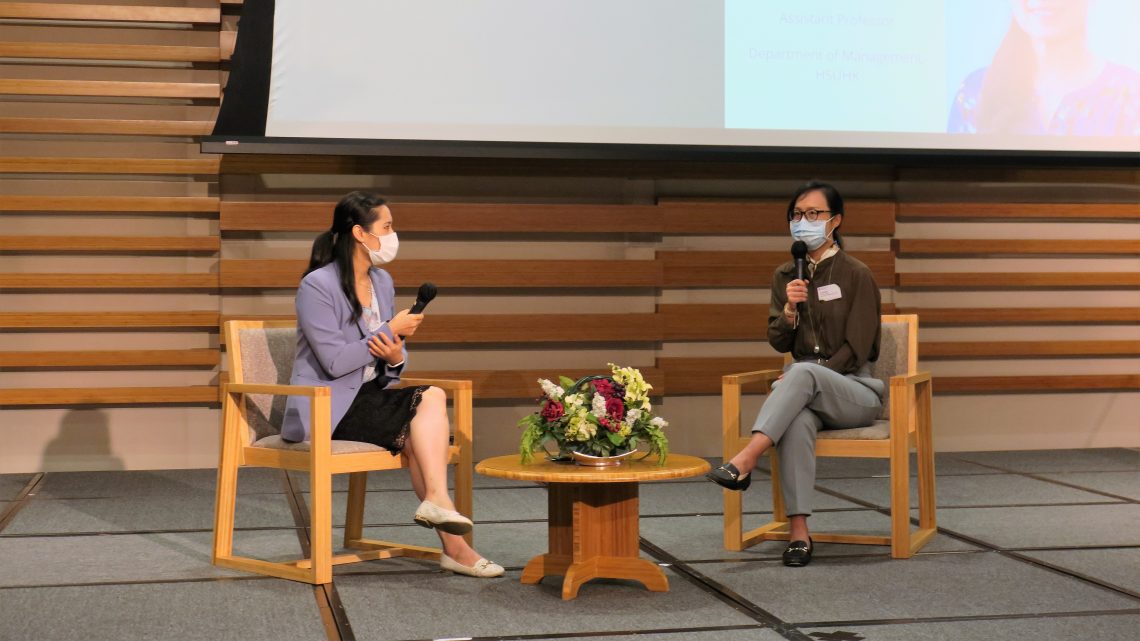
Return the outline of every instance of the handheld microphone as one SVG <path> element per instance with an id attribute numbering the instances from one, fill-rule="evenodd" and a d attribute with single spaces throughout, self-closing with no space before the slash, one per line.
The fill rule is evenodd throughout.
<path id="1" fill-rule="evenodd" d="M 437 288 L 432 282 L 425 282 L 418 288 L 417 297 L 415 302 L 408 312 L 411 314 L 421 314 L 426 307 L 437 295 Z M 400 335 L 400 340 L 406 340 L 406 336 Z"/>
<path id="2" fill-rule="evenodd" d="M 437 288 L 432 282 L 425 282 L 419 287 L 416 300 L 414 304 L 410 309 L 410 314 L 421 314 L 426 307 L 437 295 Z"/>
<path id="3" fill-rule="evenodd" d="M 795 267 L 795 275 L 797 280 L 806 280 L 807 276 L 806 259 L 808 251 L 807 244 L 803 241 L 795 241 L 791 247 L 791 255 L 793 256 Z M 802 311 L 803 302 L 797 304 L 797 308 Z"/>

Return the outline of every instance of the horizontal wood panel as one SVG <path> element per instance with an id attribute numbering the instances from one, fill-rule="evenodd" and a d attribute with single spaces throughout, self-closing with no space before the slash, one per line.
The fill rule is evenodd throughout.
<path id="1" fill-rule="evenodd" d="M 441 288 L 596 288 L 655 287 L 661 286 L 661 273 L 657 261 L 630 260 L 400 260 L 387 267 L 396 282 L 402 287 L 416 287 L 418 283 L 431 281 Z M 221 265 L 221 282 L 223 287 L 238 288 L 296 288 L 307 265 L 307 261 L 289 260 L 222 260 Z"/>
<path id="2" fill-rule="evenodd" d="M 396 229 L 402 232 L 535 233 L 661 233 L 663 226 L 656 207 L 644 205 L 515 204 L 429 203 L 390 203 Z M 224 201 L 221 206 L 221 230 L 229 231 L 323 231 L 329 228 L 335 202 L 242 202 Z"/>
<path id="3" fill-rule="evenodd" d="M 543 395 L 537 381 L 541 378 L 556 381 L 561 374 L 576 380 L 582 377 L 607 373 L 609 369 L 603 367 L 596 369 L 571 369 L 489 370 L 414 371 L 414 378 L 462 379 L 471 380 L 473 384 L 473 394 L 476 401 L 483 400 L 535 399 Z M 667 393 L 664 372 L 658 368 L 648 367 L 638 367 L 644 378 L 653 388 L 651 395 L 656 397 Z"/>
<path id="4" fill-rule="evenodd" d="M 0 389 L 0 407 L 108 405 L 117 406 L 144 405 L 216 405 L 219 401 L 218 387 L 213 386 L 179 386 L 175 387 L 41 388 L 13 389 Z"/>
<path id="5" fill-rule="evenodd" d="M 192 98 L 215 99 L 221 96 L 220 86 L 214 83 L 144 82 L 77 80 L 0 79 L 0 94 L 19 95 L 86 96 L 119 97 L 182 98 Z"/>
<path id="6" fill-rule="evenodd" d="M 580 343 L 603 342 L 655 342 L 663 340 L 661 318 L 655 314 L 554 314 L 434 315 L 429 313 L 423 324 L 412 340 L 417 343 L 539 343 L 576 342 Z"/>
<path id="7" fill-rule="evenodd" d="M 947 377 L 934 377 L 933 390 L 935 394 L 958 393 L 1037 393 L 1130 390 L 1140 389 L 1140 375 L 1109 375 L 1048 376 Z M 779 369 L 782 365 L 782 359 L 748 358 L 659 358 L 657 366 L 665 372 L 669 395 L 719 395 L 721 391 L 720 375 L 768 369 Z"/>
<path id="8" fill-rule="evenodd" d="M 179 7 L 119 5 L 77 4 L 63 4 L 40 2 L 0 2 L 0 18 L 39 20 L 106 21 L 113 22 L 144 22 L 214 24 L 219 23 L 221 13 L 218 7 L 191 8 Z"/>
<path id="9" fill-rule="evenodd" d="M 201 349 L 166 350 L 107 350 L 85 351 L 8 351 L 0 352 L 0 367 L 18 369 L 88 368 L 179 367 L 214 367 L 220 364 L 220 354 L 218 349 L 205 348 Z"/>
<path id="10" fill-rule="evenodd" d="M 1013 255 L 1140 255 L 1140 240 L 1121 239 L 1117 240 L 1102 240 L 984 239 L 894 239 L 891 246 L 899 256 L 990 256 Z"/>
<path id="11" fill-rule="evenodd" d="M 209 121 L 151 120 L 92 118 L 41 118 L 19 117 L 0 117 L 0 131 L 16 133 L 137 135 L 174 136 L 188 136 L 207 135 L 212 132 L 214 123 Z"/>
<path id="12" fill-rule="evenodd" d="M 134 158 L 56 157 L 0 157 L 0 173 L 58 173 L 97 174 L 136 174 L 217 175 L 220 165 L 220 158 Z"/>
<path id="13" fill-rule="evenodd" d="M 23 58 L 85 60 L 168 61 L 175 62 L 220 62 L 220 47 L 149 45 L 73 43 L 27 42 L 0 42 L 0 57 Z"/>
<path id="14" fill-rule="evenodd" d="M 1108 391 L 1140 389 L 1140 375 L 1123 375 L 1036 376 L 964 377 L 936 377 L 933 382 L 933 390 L 935 394 L 946 393 L 972 393 L 977 394 L 1000 393 L 1035 393 Z"/>
<path id="15" fill-rule="evenodd" d="M 788 235 L 787 200 L 745 201 L 703 201 L 661 200 L 658 206 L 664 211 L 665 231 L 670 234 L 701 234 L 722 235 L 727 234 Z M 895 229 L 895 203 L 888 201 L 870 201 L 848 200 L 845 204 L 846 213 L 842 225 L 842 234 L 857 236 L 892 236 Z"/>
<path id="16" fill-rule="evenodd" d="M 658 304 L 658 311 L 663 318 L 664 340 L 675 341 L 743 340 L 767 340 L 768 304 Z"/>
<path id="17" fill-rule="evenodd" d="M 758 370 L 781 369 L 783 365 L 783 356 L 770 357 L 715 357 L 711 358 L 691 357 L 670 357 L 657 359 L 657 367 L 664 371 L 670 395 L 708 394 L 720 394 L 722 389 L 722 376 L 732 374 Z"/>
<path id="18" fill-rule="evenodd" d="M 659 251 L 656 256 L 662 261 L 665 287 L 770 287 L 775 269 L 790 259 L 790 253 L 771 251 Z M 894 284 L 895 266 L 894 257 L 889 251 L 876 252 L 850 252 L 851 256 L 865 263 L 872 271 L 878 286 L 889 288 Z"/>
<path id="19" fill-rule="evenodd" d="M 1140 307 L 1081 307 L 1077 308 L 899 308 L 898 314 L 917 314 L 920 319 L 920 324 L 926 326 L 965 325 L 1025 325 L 1074 323 L 1078 324 L 1101 323 L 1140 323 Z"/>
<path id="20" fill-rule="evenodd" d="M 1103 341 L 1007 341 L 985 342 L 921 342 L 919 348 L 920 359 L 953 358 L 969 359 L 982 358 L 1037 358 L 1060 357 L 1127 357 L 1140 355 L 1140 341 L 1116 340 Z"/>
<path id="21" fill-rule="evenodd" d="M 159 312 L 36 312 L 0 312 L 0 329 L 155 329 L 178 328 L 213 329 L 218 328 L 220 315 L 215 311 L 190 311 L 172 310 Z"/>
<path id="22" fill-rule="evenodd" d="M 218 274 L 133 274 L 113 273 L 91 274 L 59 273 L 0 273 L 0 289 L 39 290 L 153 290 L 157 289 L 170 290 L 213 290 L 218 288 Z"/>
<path id="23" fill-rule="evenodd" d="M 220 248 L 220 239 L 215 236 L 154 237 L 132 236 L 76 236 L 68 238 L 66 242 L 61 242 L 60 236 L 0 236 L 0 251 L 14 253 L 122 253 L 217 252 Z"/>
<path id="24" fill-rule="evenodd" d="M 1112 203 L 1106 204 L 1084 203 L 908 203 L 898 203 L 898 219 L 974 219 L 995 222 L 1005 219 L 1103 219 L 1107 220 L 1130 219 L 1140 219 L 1140 205 L 1133 203 Z"/>
<path id="25" fill-rule="evenodd" d="M 976 272 L 974 273 L 901 273 L 897 275 L 899 288 L 951 289 L 970 290 L 1001 289 L 1043 288 L 1067 289 L 1072 288 L 1131 288 L 1140 287 L 1140 273 L 1119 272 L 1114 273 L 1064 272 L 994 273 Z"/>
<path id="26" fill-rule="evenodd" d="M 219 199 L 214 197 L 164 197 L 142 196 L 108 196 L 104 197 L 80 196 L 31 195 L 33 196 L 0 196 L 0 211 L 53 212 L 86 213 L 119 212 L 174 213 L 205 212 L 209 213 L 218 211 Z"/>
<path id="27" fill-rule="evenodd" d="M 654 314 L 432 314 L 429 309 L 425 322 L 410 340 L 416 344 L 475 344 L 641 342 L 657 342 L 663 340 L 662 316 Z M 290 315 L 259 316 L 241 315 L 222 317 L 221 323 L 234 319 L 295 321 L 295 317 Z"/>
<path id="28" fill-rule="evenodd" d="M 706 341 L 757 340 L 766 342 L 769 306 L 765 304 L 659 304 L 657 308 L 663 320 L 664 340 L 697 342 Z M 898 314 L 893 304 L 883 304 L 881 314 Z"/>

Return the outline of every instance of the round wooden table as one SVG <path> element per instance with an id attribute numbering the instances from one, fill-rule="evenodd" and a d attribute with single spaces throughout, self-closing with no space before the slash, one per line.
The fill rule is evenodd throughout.
<path id="1" fill-rule="evenodd" d="M 475 472 L 492 477 L 548 483 L 548 552 L 530 559 L 522 572 L 521 583 L 534 585 L 547 575 L 563 575 L 562 599 L 575 599 L 582 584 L 596 578 L 613 578 L 639 581 L 652 591 L 668 591 L 668 579 L 658 565 L 639 558 L 639 510 L 638 487 L 640 482 L 690 477 L 706 473 L 710 468 L 704 459 L 671 453 L 664 466 L 658 466 L 656 456 L 611 467 L 592 467 L 552 462 L 537 455 L 530 464 L 522 464 L 518 454 L 488 458 L 476 465 Z"/>

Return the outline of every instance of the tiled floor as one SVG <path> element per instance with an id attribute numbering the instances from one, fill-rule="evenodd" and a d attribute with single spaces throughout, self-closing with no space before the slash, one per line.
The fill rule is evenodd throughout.
<path id="1" fill-rule="evenodd" d="M 476 477 L 476 544 L 485 555 L 509 567 L 504 579 L 481 581 L 445 574 L 427 562 L 395 560 L 341 567 L 332 586 L 320 588 L 215 568 L 210 561 L 214 470 L 0 475 L 0 639 L 317 639 L 420 640 L 450 638 L 600 641 L 827 640 L 1132 640 L 1140 626 L 1140 450 L 1101 450 L 940 454 L 937 465 L 940 534 L 912 560 L 891 560 L 885 548 L 819 544 L 810 567 L 787 569 L 778 561 L 783 544 L 768 542 L 741 552 L 726 552 L 721 545 L 721 491 L 703 479 L 651 484 L 641 490 L 643 557 L 662 563 L 670 583 L 669 593 L 651 593 L 634 583 L 598 580 L 583 587 L 577 600 L 563 603 L 555 579 L 531 587 L 518 582 L 521 565 L 546 549 L 546 490 L 538 485 Z M 244 470 L 240 480 L 238 552 L 275 560 L 296 556 L 307 533 L 290 510 L 287 492 L 306 502 L 306 479 L 265 470 Z M 885 465 L 860 459 L 822 459 L 813 528 L 886 534 L 888 490 Z M 403 472 L 372 474 L 366 514 L 368 536 L 432 545 L 434 534 L 409 523 L 416 501 Z M 761 471 L 745 499 L 745 526 L 753 527 L 768 518 L 770 485 Z M 343 483 L 337 483 L 336 518 L 343 514 Z"/>

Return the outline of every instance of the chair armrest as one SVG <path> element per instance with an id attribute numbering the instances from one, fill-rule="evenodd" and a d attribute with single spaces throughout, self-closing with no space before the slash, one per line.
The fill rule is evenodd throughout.
<path id="1" fill-rule="evenodd" d="M 912 387 L 924 382 L 928 382 L 932 379 L 929 371 L 915 373 L 911 375 L 901 375 L 893 376 L 889 379 L 891 387 L 903 386 Z"/>
<path id="2" fill-rule="evenodd" d="M 401 386 L 408 385 L 429 385 L 438 387 L 447 390 L 457 390 L 472 389 L 472 380 L 466 380 L 442 379 L 420 378 L 402 378 L 400 382 Z"/>
<path id="3" fill-rule="evenodd" d="M 757 371 L 726 375 L 722 376 L 722 384 L 736 384 L 741 385 L 763 381 L 767 382 L 775 380 L 782 374 L 782 370 L 761 370 Z"/>
<path id="4" fill-rule="evenodd" d="M 329 387 L 325 386 L 309 386 L 274 384 L 226 383 L 224 387 L 224 393 L 263 394 L 301 396 L 313 397 L 330 395 Z"/>

